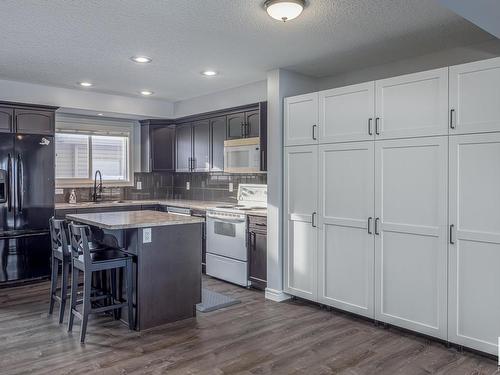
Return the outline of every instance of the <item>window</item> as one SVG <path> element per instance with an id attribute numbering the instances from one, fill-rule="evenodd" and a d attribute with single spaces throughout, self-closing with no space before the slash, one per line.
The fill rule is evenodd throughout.
<path id="1" fill-rule="evenodd" d="M 90 185 L 93 181 L 94 175 L 96 170 L 100 170 L 102 174 L 102 178 L 109 183 L 119 185 L 128 183 L 130 179 L 130 135 L 126 134 L 112 135 L 108 134 L 104 135 L 98 134 L 79 134 L 75 132 L 71 132 L 57 131 L 55 138 L 56 162 L 56 178 L 58 186 L 81 186 Z"/>

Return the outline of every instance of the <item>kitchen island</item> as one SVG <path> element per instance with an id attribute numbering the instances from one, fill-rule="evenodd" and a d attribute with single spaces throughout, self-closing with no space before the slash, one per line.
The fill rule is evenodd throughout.
<path id="1" fill-rule="evenodd" d="M 201 302 L 201 280 L 202 218 L 147 210 L 145 211 L 125 211 L 66 215 L 68 220 L 91 226 L 95 239 L 112 246 L 120 247 L 134 256 L 134 308 L 137 331 L 195 316 L 197 303 Z M 126 321 L 126 310 L 122 312 Z"/>

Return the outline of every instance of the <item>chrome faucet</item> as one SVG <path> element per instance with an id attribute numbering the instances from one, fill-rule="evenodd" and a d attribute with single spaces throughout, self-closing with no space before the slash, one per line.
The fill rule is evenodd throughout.
<path id="1" fill-rule="evenodd" d="M 97 202 L 97 200 L 102 198 L 103 185 L 102 184 L 102 175 L 100 170 L 96 170 L 94 177 L 94 181 L 93 196 L 92 195 L 93 202 Z M 99 184 L 97 184 L 97 177 L 99 174 Z"/>

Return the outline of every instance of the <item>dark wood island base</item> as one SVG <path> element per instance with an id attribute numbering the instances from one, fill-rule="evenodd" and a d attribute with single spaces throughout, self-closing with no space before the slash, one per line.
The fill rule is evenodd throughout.
<path id="1" fill-rule="evenodd" d="M 158 212 L 153 215 L 161 215 L 163 219 L 171 219 L 183 222 L 167 223 L 160 221 L 152 225 L 149 221 L 142 226 L 121 228 L 116 224 L 117 229 L 109 229 L 110 225 L 105 225 L 106 216 L 111 215 L 127 214 L 136 216 L 149 211 L 123 212 L 93 214 L 67 215 L 68 219 L 84 223 L 90 225 L 98 238 L 109 244 L 114 244 L 134 255 L 134 285 L 133 289 L 136 330 L 143 330 L 184 319 L 194 317 L 196 313 L 196 304 L 201 302 L 201 286 L 202 228 L 202 219 Z M 122 315 L 122 320 L 127 322 L 127 311 L 123 308 Z"/>

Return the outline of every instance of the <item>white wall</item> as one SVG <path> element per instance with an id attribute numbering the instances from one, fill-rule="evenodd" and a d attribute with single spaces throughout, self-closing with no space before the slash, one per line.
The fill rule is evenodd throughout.
<path id="1" fill-rule="evenodd" d="M 174 103 L 174 114 L 175 118 L 196 114 L 233 107 L 242 105 L 251 104 L 267 100 L 267 84 L 266 80 L 263 80 L 238 87 L 218 92 L 211 94 L 180 101 Z"/>
<path id="2" fill-rule="evenodd" d="M 153 118 L 173 118 L 173 103 L 166 101 L 149 98 L 133 97 L 99 93 L 91 90 L 83 90 L 62 88 L 37 84 L 4 80 L 0 80 L 0 100 L 7 101 L 55 106 L 61 107 L 60 112 L 93 115 L 103 112 L 106 116 L 113 117 L 136 119 Z"/>
<path id="3" fill-rule="evenodd" d="M 268 215 L 267 220 L 268 224 L 267 247 L 268 252 L 267 259 L 267 279 L 266 298 L 276 301 L 283 301 L 289 297 L 283 293 L 283 225 L 282 221 L 283 197 L 283 99 L 288 96 L 298 95 L 316 90 L 317 79 L 280 69 L 269 71 L 267 81 L 268 121 L 268 171 L 267 175 L 268 187 Z"/>
<path id="4" fill-rule="evenodd" d="M 338 75 L 318 79 L 318 89 L 322 90 L 391 77 L 395 76 L 438 68 L 480 60 L 496 57 L 500 55 L 500 39 L 494 39 L 487 42 L 468 46 L 449 49 L 434 53 L 397 61 L 390 63 L 371 67 Z"/>

